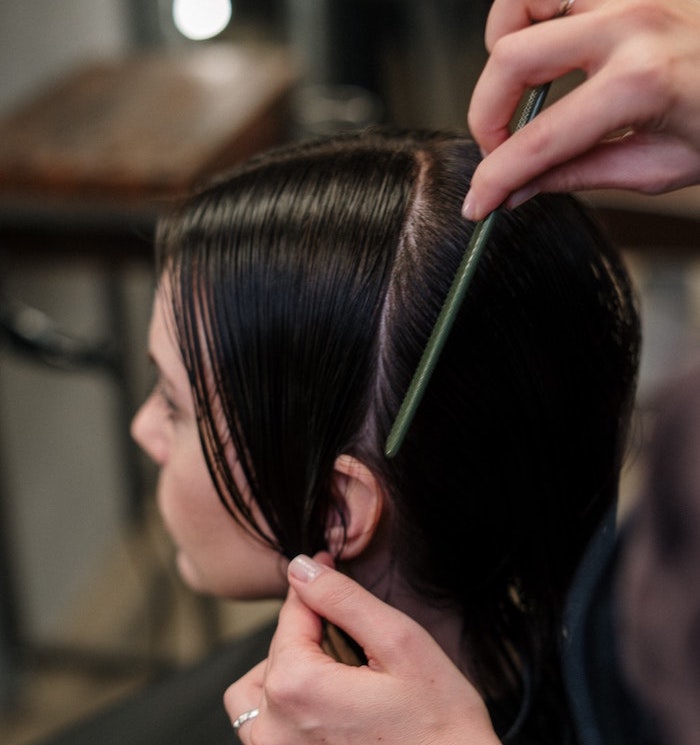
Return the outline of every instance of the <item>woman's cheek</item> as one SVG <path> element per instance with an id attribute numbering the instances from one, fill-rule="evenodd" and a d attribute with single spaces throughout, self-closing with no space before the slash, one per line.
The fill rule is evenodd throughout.
<path id="1" fill-rule="evenodd" d="M 177 570 L 181 578 L 188 587 L 197 592 L 207 592 L 208 590 L 199 572 L 187 554 L 183 551 L 178 549 L 176 553 L 176 564 Z"/>

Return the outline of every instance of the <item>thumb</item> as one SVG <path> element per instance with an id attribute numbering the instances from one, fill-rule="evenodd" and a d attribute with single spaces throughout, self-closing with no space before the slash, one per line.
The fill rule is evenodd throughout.
<path id="1" fill-rule="evenodd" d="M 309 659 L 319 656 L 326 657 L 322 649 L 323 629 L 322 619 L 316 611 L 299 596 L 293 583 L 291 583 L 285 600 L 279 612 L 277 627 L 271 643 L 269 654 L 275 660 L 280 653 L 284 654 L 290 650 Z M 296 571 L 305 576 L 321 568 L 325 565 L 332 566 L 333 561 L 329 553 L 322 552 L 316 555 L 316 561 L 304 556 L 298 557 L 298 567 Z"/>
<path id="2" fill-rule="evenodd" d="M 301 555 L 294 558 L 289 564 L 288 573 L 289 582 L 299 600 L 318 616 L 326 619 L 344 631 L 362 647 L 371 666 L 386 669 L 402 663 L 406 656 L 405 642 L 412 647 L 422 645 L 427 632 L 408 616 L 380 600 L 349 577 L 307 556 Z M 325 556 L 317 556 L 323 561 Z"/>

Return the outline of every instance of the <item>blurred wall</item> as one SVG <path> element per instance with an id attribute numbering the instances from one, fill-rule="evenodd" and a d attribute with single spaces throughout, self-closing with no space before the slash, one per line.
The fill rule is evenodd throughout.
<path id="1" fill-rule="evenodd" d="M 111 415 L 115 404 L 111 385 L 96 374 L 71 374 L 49 370 L 19 358 L 0 346 L 0 441 L 3 485 L 10 522 L 11 546 L 18 578 L 22 613 L 31 637 L 49 637 L 70 611 L 71 601 L 99 567 L 107 546 L 111 546 L 120 527 L 123 489 Z M 128 48 L 129 20 L 123 3 L 116 0 L 1 0 L 0 5 L 0 115 L 86 59 L 118 54 Z M 72 333 L 95 337 L 103 332 L 99 279 L 92 266 L 47 260 L 38 265 L 22 261 L 1 279 L 11 299 L 29 303 L 48 313 Z M 136 272 L 127 284 L 134 301 L 135 322 L 141 337 L 150 291 L 147 278 Z"/>
<path id="2" fill-rule="evenodd" d="M 43 85 L 86 57 L 115 54 L 124 50 L 128 43 L 129 25 L 124 3 L 117 0 L 1 0 L 0 5 L 0 112 L 6 110 L 39 86 Z"/>

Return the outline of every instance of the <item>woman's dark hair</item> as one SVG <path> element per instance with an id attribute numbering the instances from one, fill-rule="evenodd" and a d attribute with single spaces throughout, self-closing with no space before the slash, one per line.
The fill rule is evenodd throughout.
<path id="1" fill-rule="evenodd" d="M 639 327 L 633 294 L 623 265 L 584 210 L 570 196 L 540 196 L 499 218 L 424 398 L 400 452 L 390 461 L 383 454 L 384 443 L 474 226 L 459 214 L 478 156 L 477 146 L 460 134 L 376 131 L 295 145 L 260 156 L 201 191 L 159 227 L 160 268 L 170 277 L 178 338 L 195 396 L 204 451 L 222 501 L 287 556 L 322 550 L 327 519 L 334 506 L 330 485 L 335 459 L 344 452 L 357 457 L 378 476 L 392 503 L 392 542 L 397 568 L 420 594 L 460 610 L 477 684 L 488 700 L 497 726 L 543 742 L 564 743 L 568 720 L 557 660 L 564 598 L 579 557 L 598 522 L 614 500 L 638 365 Z M 263 535 L 233 482 L 230 443 L 273 535 Z"/>

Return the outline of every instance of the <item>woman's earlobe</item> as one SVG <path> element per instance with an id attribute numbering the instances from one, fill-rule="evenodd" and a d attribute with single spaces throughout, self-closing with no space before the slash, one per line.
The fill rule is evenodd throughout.
<path id="1" fill-rule="evenodd" d="M 339 523 L 328 525 L 325 535 L 327 551 L 333 556 L 337 558 L 343 558 L 345 549 L 347 542 L 345 526 Z"/>
<path id="2" fill-rule="evenodd" d="M 347 560 L 355 558 L 365 551 L 375 536 L 384 505 L 384 494 L 377 478 L 371 470 L 355 457 L 343 454 L 336 459 L 333 476 L 333 496 L 335 507 L 330 514 L 326 532 L 328 549 L 336 558 Z"/>

